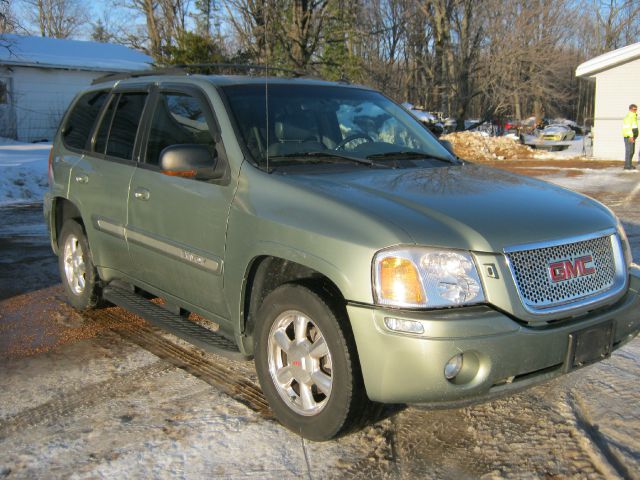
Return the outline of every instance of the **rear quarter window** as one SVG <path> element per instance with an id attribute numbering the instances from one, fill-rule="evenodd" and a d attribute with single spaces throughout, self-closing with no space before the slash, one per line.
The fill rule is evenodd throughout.
<path id="1" fill-rule="evenodd" d="M 80 150 L 86 149 L 89 139 L 92 130 L 99 113 L 106 100 L 108 95 L 108 91 L 101 91 L 97 92 L 91 92 L 84 95 L 77 101 L 69 115 L 62 131 L 63 142 L 68 147 Z"/>

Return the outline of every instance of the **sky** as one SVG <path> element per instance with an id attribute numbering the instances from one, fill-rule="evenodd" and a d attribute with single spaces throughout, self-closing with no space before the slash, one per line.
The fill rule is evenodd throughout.
<path id="1" fill-rule="evenodd" d="M 119 5 L 124 5 L 128 0 L 93 0 L 90 2 L 83 0 L 70 0 L 76 1 L 87 9 L 89 17 L 89 22 L 79 29 L 78 33 L 70 38 L 81 40 L 90 40 L 93 24 L 100 20 L 111 29 L 120 26 L 125 27 L 129 29 L 133 26 L 138 25 L 144 27 L 144 20 L 143 16 L 134 10 Z M 38 29 L 37 24 L 33 23 L 28 20 L 30 7 L 26 4 L 24 0 L 9 0 L 12 6 L 13 12 L 18 19 L 20 24 L 24 28 L 17 33 L 23 34 L 27 33 L 26 30 L 33 34 L 38 34 Z M 187 0 L 191 7 L 195 4 L 195 0 Z"/>

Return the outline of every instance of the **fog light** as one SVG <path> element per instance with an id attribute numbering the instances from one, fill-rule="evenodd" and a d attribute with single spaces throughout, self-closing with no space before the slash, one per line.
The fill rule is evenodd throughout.
<path id="1" fill-rule="evenodd" d="M 424 334 L 424 327 L 421 322 L 416 321 L 401 319 L 394 318 L 390 317 L 385 317 L 384 322 L 387 328 L 391 330 L 405 333 L 420 334 Z"/>
<path id="2" fill-rule="evenodd" d="M 445 366 L 444 371 L 445 378 L 448 380 L 453 380 L 460 372 L 463 366 L 463 354 L 457 354 L 449 360 Z"/>

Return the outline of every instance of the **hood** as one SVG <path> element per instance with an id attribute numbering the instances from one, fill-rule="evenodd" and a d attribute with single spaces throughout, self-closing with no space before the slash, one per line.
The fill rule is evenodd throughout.
<path id="1" fill-rule="evenodd" d="M 615 217 L 606 207 L 587 197 L 542 181 L 483 166 L 468 164 L 441 168 L 353 170 L 348 172 L 307 175 L 288 175 L 290 181 L 294 181 L 306 190 L 331 198 L 352 209 L 363 211 L 370 217 L 378 218 L 381 224 L 393 224 L 408 234 L 416 244 L 448 247 L 488 252 L 500 252 L 505 248 L 531 243 L 565 239 L 616 227 Z"/>

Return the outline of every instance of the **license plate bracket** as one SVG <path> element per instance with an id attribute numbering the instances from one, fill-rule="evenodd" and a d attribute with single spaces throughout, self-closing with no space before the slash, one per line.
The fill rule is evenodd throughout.
<path id="1" fill-rule="evenodd" d="M 611 356 L 614 336 L 614 325 L 613 320 L 605 323 L 590 327 L 574 332 L 569 335 L 569 348 L 567 357 L 566 370 L 568 371 L 580 368 L 610 357 Z"/>

